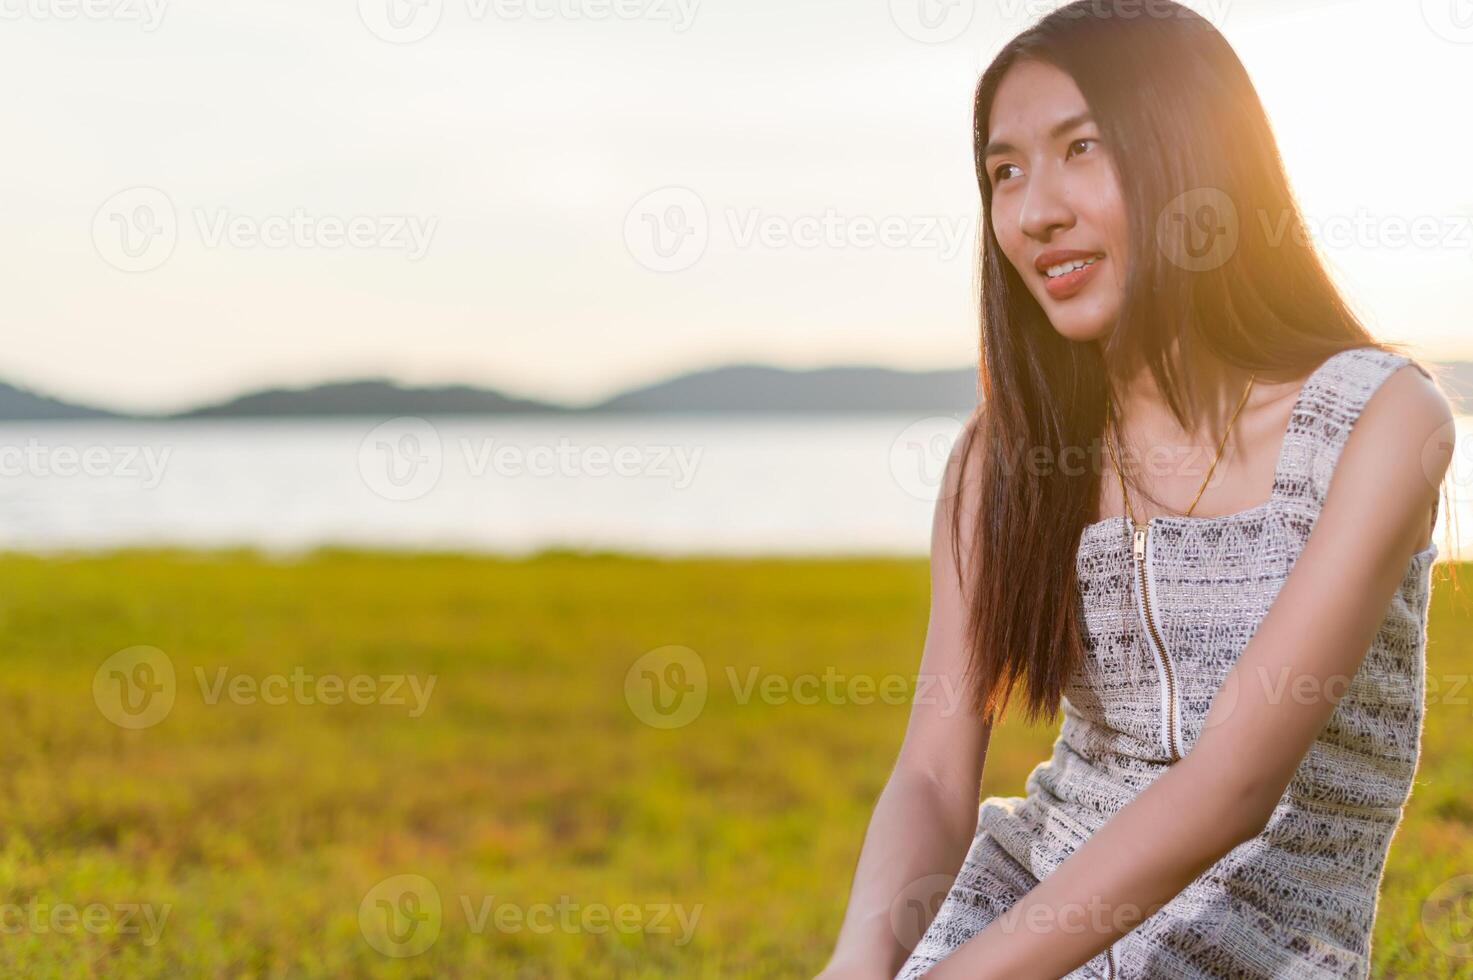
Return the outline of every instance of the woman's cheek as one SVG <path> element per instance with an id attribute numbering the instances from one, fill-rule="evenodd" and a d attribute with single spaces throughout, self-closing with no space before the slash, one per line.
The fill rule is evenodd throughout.
<path id="1" fill-rule="evenodd" d="M 1006 228 L 1011 227 L 1005 223 L 1009 218 L 994 211 L 993 220 L 993 233 L 1004 256 L 1016 268 L 1020 268 L 1021 252 L 1021 244 L 1017 236 L 1007 233 Z"/>

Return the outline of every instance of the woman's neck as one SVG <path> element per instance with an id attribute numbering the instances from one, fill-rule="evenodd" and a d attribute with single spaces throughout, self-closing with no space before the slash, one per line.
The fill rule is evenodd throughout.
<path id="1" fill-rule="evenodd" d="M 1142 363 L 1130 370 L 1124 378 L 1112 382 L 1112 396 L 1120 419 L 1142 424 L 1148 431 L 1178 432 L 1185 441 L 1216 443 L 1221 440 L 1229 420 L 1243 396 L 1253 372 L 1233 366 L 1205 352 L 1183 362 L 1179 343 L 1174 339 L 1168 356 L 1177 367 L 1184 393 L 1183 411 L 1188 415 L 1184 425 L 1174 417 L 1148 366 Z M 1248 411 L 1255 402 L 1254 391 L 1250 390 L 1243 410 Z"/>

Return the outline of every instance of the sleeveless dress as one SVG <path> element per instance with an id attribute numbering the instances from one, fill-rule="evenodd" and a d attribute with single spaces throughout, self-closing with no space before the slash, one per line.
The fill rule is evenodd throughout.
<path id="1" fill-rule="evenodd" d="M 1028 774 L 1025 797 L 989 797 L 982 801 L 973 842 L 950 892 L 895 980 L 917 978 L 1027 893 L 1168 766 L 1191 751 L 1215 694 L 1262 620 L 1310 535 L 1351 427 L 1379 385 L 1408 362 L 1429 373 L 1410 357 L 1361 346 L 1332 354 L 1307 378 L 1296 397 L 1268 501 L 1246 510 L 1216 517 L 1157 516 L 1151 520 L 1138 558 L 1130 521 L 1119 515 L 1084 527 L 1077 556 L 1086 656 L 1065 687 L 1061 727 L 1050 756 Z M 1133 930 L 1067 976 L 1068 980 L 1143 980 L 1147 978 L 1365 978 L 1384 859 L 1413 785 L 1422 736 L 1425 633 L 1435 541 L 1412 558 L 1359 671 L 1299 767 L 1261 834 L 1234 848 Z"/>

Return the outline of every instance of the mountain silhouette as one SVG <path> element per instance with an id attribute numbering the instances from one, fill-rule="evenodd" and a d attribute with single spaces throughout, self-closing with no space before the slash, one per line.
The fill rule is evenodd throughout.
<path id="1" fill-rule="evenodd" d="M 568 409 L 553 404 L 509 397 L 492 390 L 463 385 L 414 388 L 402 386 L 387 378 L 335 382 L 297 389 L 275 388 L 243 395 L 227 401 L 173 414 L 173 418 L 398 415 L 421 414 L 510 414 L 532 412 L 562 412 Z"/>
<path id="2" fill-rule="evenodd" d="M 976 371 L 970 367 L 924 371 L 902 371 L 870 366 L 837 366 L 803 370 L 753 364 L 738 364 L 694 371 L 635 388 L 590 405 L 574 406 L 505 395 L 493 389 L 469 385 L 409 387 L 385 378 L 337 381 L 297 388 L 269 388 L 179 412 L 164 414 L 123 413 L 66 401 L 0 382 L 0 421 L 71 419 L 169 419 L 433 415 L 456 414 L 510 415 L 536 413 L 581 414 L 645 414 L 722 412 L 844 413 L 863 412 L 928 412 L 964 416 L 976 406 Z M 1473 362 L 1429 362 L 1459 414 L 1473 410 Z"/>
<path id="3" fill-rule="evenodd" d="M 104 410 L 71 403 L 36 393 L 27 389 L 0 382 L 0 420 L 15 420 L 80 419 L 115 417 L 115 413 Z"/>
<path id="4" fill-rule="evenodd" d="M 969 412 L 976 404 L 976 370 L 971 368 L 910 372 L 877 367 L 830 367 L 802 370 L 747 364 L 720 367 L 677 376 L 668 380 L 623 393 L 586 409 L 599 412 L 636 412 L 751 411 L 804 412 L 914 411 Z"/>

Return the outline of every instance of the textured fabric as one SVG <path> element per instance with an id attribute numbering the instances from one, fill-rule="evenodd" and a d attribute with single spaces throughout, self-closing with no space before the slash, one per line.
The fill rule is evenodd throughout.
<path id="1" fill-rule="evenodd" d="M 1025 797 L 989 797 L 981 802 L 975 840 L 954 885 L 896 980 L 920 976 L 1056 868 L 1105 822 L 1196 742 L 1212 699 L 1264 617 L 1309 537 L 1351 427 L 1380 383 L 1412 359 L 1374 348 L 1354 348 L 1330 356 L 1309 376 L 1297 394 L 1268 500 L 1250 509 L 1216 517 L 1156 516 L 1147 535 L 1146 590 L 1140 589 L 1129 520 L 1121 515 L 1085 526 L 1077 556 L 1087 655 L 1064 689 L 1062 725 L 1050 757 L 1028 775 Z M 1138 980 L 1145 978 L 1365 978 L 1383 861 L 1413 784 L 1422 729 L 1426 622 L 1435 542 L 1413 557 L 1361 666 L 1259 835 L 1230 851 L 1164 906 L 1068 977 Z M 1148 626 L 1147 611 L 1164 648 L 1164 662 Z"/>

